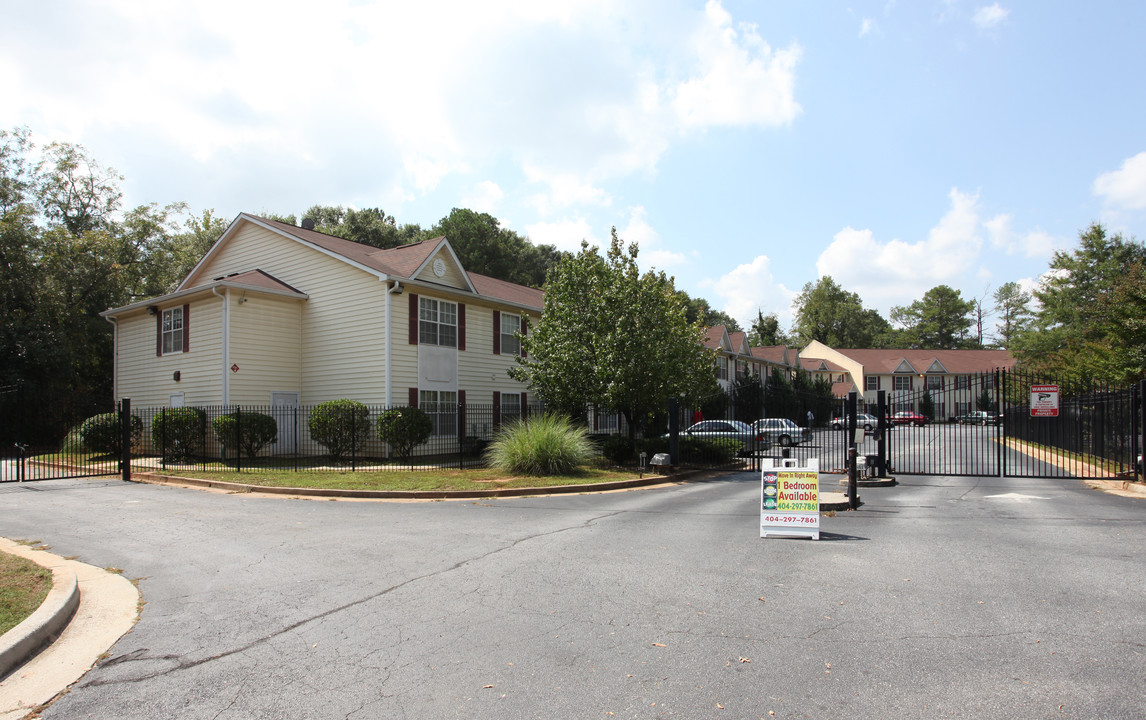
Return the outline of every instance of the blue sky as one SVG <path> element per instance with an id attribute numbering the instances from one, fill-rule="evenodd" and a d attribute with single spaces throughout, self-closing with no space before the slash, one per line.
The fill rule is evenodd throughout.
<path id="1" fill-rule="evenodd" d="M 929 0 L 865 2 L 624 0 L 440 2 L 202 2 L 174 4 L 123 0 L 37 3 L 1 0 L 0 74 L 5 80 L 0 127 L 28 126 L 38 142 L 78 142 L 126 177 L 126 203 L 186 201 L 193 211 L 299 213 L 313 203 L 383 208 L 399 220 L 429 226 L 457 206 L 489 212 L 530 239 L 568 249 L 607 241 L 611 227 L 640 246 L 641 264 L 674 274 L 678 285 L 748 325 L 759 309 L 791 321 L 791 301 L 805 283 L 827 274 L 882 314 L 942 283 L 982 298 L 1007 280 L 1035 284 L 1056 249 L 1069 249 L 1091 221 L 1146 240 L 1145 3 Z"/>

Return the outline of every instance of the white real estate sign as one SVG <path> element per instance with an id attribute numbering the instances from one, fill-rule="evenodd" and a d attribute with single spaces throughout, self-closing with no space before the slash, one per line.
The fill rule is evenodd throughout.
<path id="1" fill-rule="evenodd" d="M 1059 385 L 1031 385 L 1030 413 L 1031 417 L 1057 417 L 1059 413 Z"/>
<path id="2" fill-rule="evenodd" d="M 805 465 L 798 465 L 796 459 L 780 459 L 778 464 L 772 459 L 766 457 L 762 461 L 761 484 L 761 538 L 770 536 L 805 537 L 818 540 L 820 519 L 818 491 L 819 460 L 815 458 L 808 459 Z"/>

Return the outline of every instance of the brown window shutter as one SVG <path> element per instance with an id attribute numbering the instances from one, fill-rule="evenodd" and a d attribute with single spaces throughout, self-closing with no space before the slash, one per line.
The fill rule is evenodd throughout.
<path id="1" fill-rule="evenodd" d="M 500 391 L 493 391 L 493 423 L 495 427 L 500 426 L 500 417 L 501 395 Z"/>
<path id="2" fill-rule="evenodd" d="M 466 351 L 466 307 L 464 303 L 458 303 L 458 310 L 457 318 L 458 324 L 458 351 Z"/>
<path id="3" fill-rule="evenodd" d="M 500 311 L 493 311 L 493 355 L 501 355 L 500 337 L 501 321 Z"/>
<path id="4" fill-rule="evenodd" d="M 528 410 L 528 404 L 527 393 L 522 392 L 520 396 L 520 403 L 521 405 L 520 410 L 521 416 L 523 419 L 527 416 Z"/>
<path id="5" fill-rule="evenodd" d="M 418 403 L 419 397 L 418 392 L 418 388 L 414 387 L 408 389 L 408 403 L 409 407 L 418 407 Z"/>
<path id="6" fill-rule="evenodd" d="M 409 344 L 417 345 L 419 338 L 418 326 L 419 318 L 419 308 L 418 295 L 411 293 L 409 296 L 409 329 L 408 338 Z"/>
<path id="7" fill-rule="evenodd" d="M 183 352 L 189 352 L 189 309 L 190 307 L 188 303 L 183 306 Z"/>
<path id="8" fill-rule="evenodd" d="M 523 359 L 526 355 L 526 351 L 524 341 L 527 331 L 527 323 L 526 316 L 523 314 L 520 319 L 520 333 L 522 337 L 521 348 L 520 354 Z"/>
<path id="9" fill-rule="evenodd" d="M 157 320 L 156 333 L 157 340 L 156 351 L 156 356 L 162 356 L 163 343 L 162 322 L 163 313 L 162 310 L 157 310 L 156 319 Z"/>

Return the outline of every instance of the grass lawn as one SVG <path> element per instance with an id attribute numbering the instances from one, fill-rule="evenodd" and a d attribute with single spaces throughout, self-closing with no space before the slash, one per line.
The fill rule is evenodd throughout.
<path id="1" fill-rule="evenodd" d="M 474 470 L 421 470 L 415 471 L 393 470 L 367 471 L 319 471 L 315 470 L 287 471 L 261 470 L 223 471 L 179 470 L 159 474 L 275 487 L 317 488 L 364 490 L 426 491 L 459 490 L 486 490 L 497 488 L 551 487 L 568 485 L 589 484 L 635 479 L 639 474 L 635 471 L 587 468 L 570 475 L 542 477 L 526 476 L 507 476 L 504 472 L 486 469 Z"/>
<path id="2" fill-rule="evenodd" d="M 6 632 L 21 622 L 38 608 L 52 587 L 52 575 L 50 571 L 26 559 L 0 551 L 0 635 Z"/>

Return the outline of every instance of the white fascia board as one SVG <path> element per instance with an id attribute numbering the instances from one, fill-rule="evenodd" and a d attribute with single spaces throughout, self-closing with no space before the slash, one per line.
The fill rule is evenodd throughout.
<path id="1" fill-rule="evenodd" d="M 262 288 L 224 280 L 183 290 L 177 290 L 172 293 L 147 299 L 116 308 L 110 308 L 100 313 L 100 317 L 113 317 L 151 306 L 164 304 L 177 300 L 187 299 L 199 294 L 210 294 L 217 288 L 222 289 L 231 288 L 250 293 L 283 297 L 302 300 L 309 300 L 309 294 L 282 290 Z"/>

